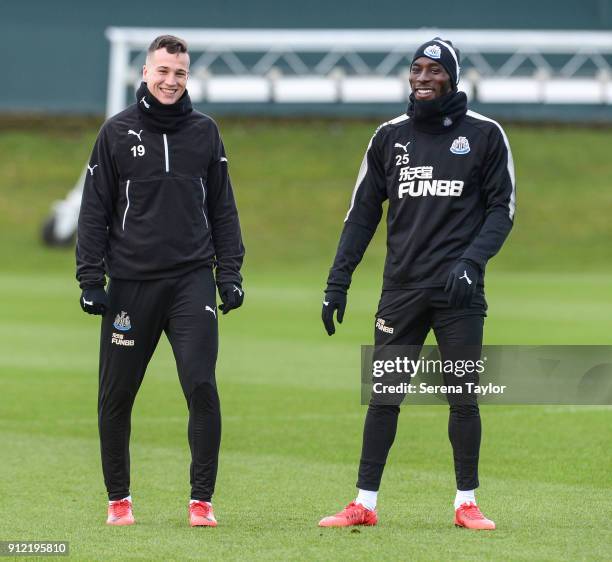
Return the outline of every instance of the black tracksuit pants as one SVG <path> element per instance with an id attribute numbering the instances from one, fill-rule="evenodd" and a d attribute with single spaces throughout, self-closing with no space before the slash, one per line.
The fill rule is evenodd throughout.
<path id="1" fill-rule="evenodd" d="M 220 405 L 215 378 L 215 369 L 218 347 L 218 334 L 215 281 L 211 268 L 203 267 L 178 277 L 147 281 L 111 280 L 108 289 L 110 307 L 102 321 L 100 351 L 99 401 L 98 406 L 102 464 L 105 482 L 110 500 L 122 499 L 130 494 L 130 466 L 129 445 L 132 407 L 147 367 L 163 330 L 171 343 L 183 392 L 189 409 L 188 438 L 191 451 L 191 498 L 210 502 L 214 489 L 217 470 L 221 431 Z"/>
<path id="2" fill-rule="evenodd" d="M 416 359 L 430 329 L 433 328 L 440 351 L 443 360 L 479 360 L 481 351 L 484 320 L 487 307 L 483 291 L 479 289 L 469 308 L 450 308 L 447 302 L 448 296 L 441 288 L 383 291 L 377 314 L 377 319 L 383 319 L 387 332 L 375 327 L 375 342 L 376 346 L 395 345 L 405 345 L 416 346 L 413 350 Z M 449 439 L 452 444 L 457 490 L 470 490 L 478 487 L 478 466 L 481 435 L 481 421 L 476 397 L 473 393 L 468 396 L 447 394 L 450 410 L 448 428 Z M 368 408 L 364 428 L 362 452 L 358 476 L 357 487 L 365 490 L 378 491 L 389 451 L 395 438 L 400 405 L 378 404 L 372 399 Z M 446 376 L 444 383 L 448 385 L 458 385 L 457 378 L 451 374 Z M 478 383 L 478 375 L 466 375 L 461 381 Z M 389 333 L 388 328 L 392 328 L 394 333 Z"/>

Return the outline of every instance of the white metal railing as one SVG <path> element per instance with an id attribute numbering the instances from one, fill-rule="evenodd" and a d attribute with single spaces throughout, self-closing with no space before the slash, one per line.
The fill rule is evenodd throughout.
<path id="1" fill-rule="evenodd" d="M 437 35 L 449 39 L 461 50 L 463 75 L 460 87 L 472 98 L 484 103 L 541 103 L 612 104 L 612 32 L 569 31 L 467 30 L 435 29 L 396 30 L 182 29 L 124 28 L 111 27 L 106 33 L 111 45 L 107 113 L 111 115 L 123 109 L 127 102 L 127 90 L 138 82 L 147 47 L 155 36 L 167 33 L 178 35 L 188 42 L 192 60 L 189 90 L 194 101 L 249 103 L 317 103 L 396 102 L 405 101 L 410 93 L 407 68 L 415 47 Z"/>

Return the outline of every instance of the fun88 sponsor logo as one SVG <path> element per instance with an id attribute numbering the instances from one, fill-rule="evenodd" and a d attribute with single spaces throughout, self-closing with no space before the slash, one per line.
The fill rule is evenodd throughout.
<path id="1" fill-rule="evenodd" d="M 417 197 L 433 196 L 450 197 L 457 197 L 461 195 L 463 190 L 464 182 L 460 180 L 420 180 L 418 181 L 412 181 L 401 183 L 398 188 L 398 196 L 401 200 L 404 196 Z"/>
<path id="2" fill-rule="evenodd" d="M 404 167 L 400 169 L 399 176 L 398 196 L 400 200 L 405 196 L 415 197 L 430 196 L 455 197 L 460 196 L 463 190 L 464 182 L 460 180 L 439 180 L 433 179 L 433 166 L 420 166 L 418 167 Z"/>

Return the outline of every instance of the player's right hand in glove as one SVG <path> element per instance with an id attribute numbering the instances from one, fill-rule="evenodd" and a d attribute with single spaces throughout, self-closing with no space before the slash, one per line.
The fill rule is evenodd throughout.
<path id="1" fill-rule="evenodd" d="M 329 290 L 325 292 L 322 310 L 322 320 L 329 337 L 335 333 L 334 314 L 337 310 L 337 319 L 338 323 L 342 323 L 346 307 L 347 299 L 346 292 L 338 290 Z"/>
<path id="2" fill-rule="evenodd" d="M 244 292 L 240 286 L 232 283 L 226 283 L 220 287 L 219 291 L 222 303 L 219 308 L 224 315 L 228 313 L 232 310 L 238 308 L 243 304 L 244 296 Z"/>
<path id="3" fill-rule="evenodd" d="M 104 315 L 108 309 L 108 297 L 104 287 L 96 287 L 83 289 L 80 299 L 80 305 L 84 312 L 95 315 Z"/>

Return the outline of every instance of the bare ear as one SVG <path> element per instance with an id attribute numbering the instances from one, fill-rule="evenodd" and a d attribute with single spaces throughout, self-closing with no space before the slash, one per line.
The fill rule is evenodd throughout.
<path id="1" fill-rule="evenodd" d="M 145 64 L 143 65 L 142 74 L 142 78 L 146 83 L 147 73 L 147 65 Z"/>

